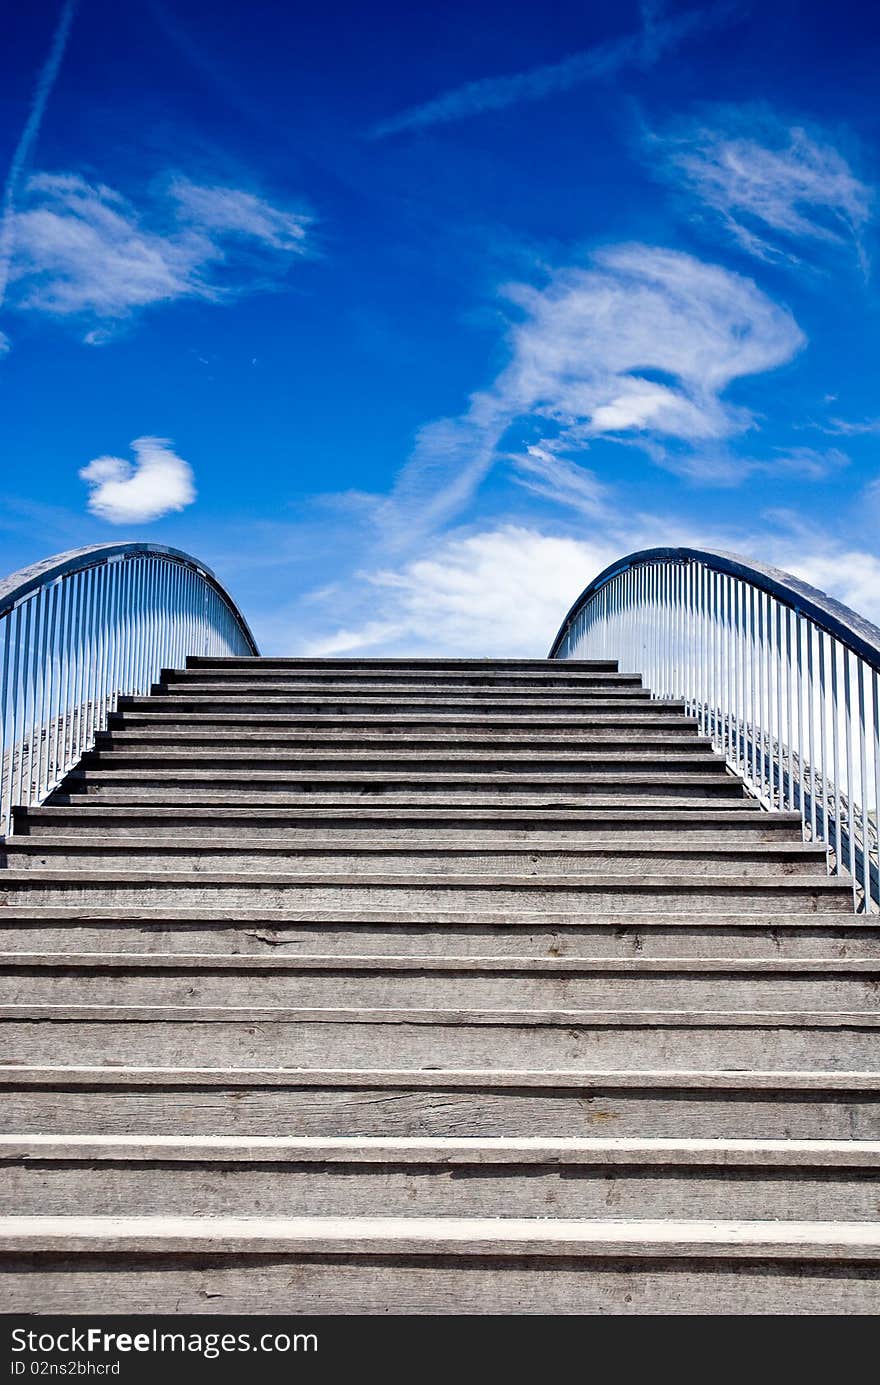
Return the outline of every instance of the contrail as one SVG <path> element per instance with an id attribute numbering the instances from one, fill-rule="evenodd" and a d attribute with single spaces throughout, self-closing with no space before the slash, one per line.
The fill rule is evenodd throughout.
<path id="1" fill-rule="evenodd" d="M 48 55 L 39 74 L 24 127 L 14 151 L 3 189 L 0 217 L 0 307 L 4 301 L 9 275 L 13 244 L 14 207 L 19 183 L 40 129 L 49 96 L 55 83 L 68 40 L 77 0 L 65 0 Z"/>
<path id="2" fill-rule="evenodd" d="M 487 111 L 500 110 L 521 102 L 536 101 L 558 91 L 566 91 L 585 82 L 607 78 L 628 67 L 649 68 L 692 35 L 724 23 L 741 9 L 741 0 L 720 0 L 704 8 L 695 8 L 674 16 L 665 16 L 661 0 L 643 0 L 641 7 L 642 27 L 638 32 L 579 51 L 557 62 L 505 76 L 479 79 L 453 89 L 375 125 L 367 133 L 368 139 L 377 140 L 406 131 L 466 119 Z"/>

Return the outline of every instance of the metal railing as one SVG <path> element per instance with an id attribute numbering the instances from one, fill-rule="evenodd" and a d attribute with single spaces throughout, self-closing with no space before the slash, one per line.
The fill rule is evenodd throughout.
<path id="1" fill-rule="evenodd" d="M 257 648 L 248 626 L 236 605 L 208 568 L 181 551 L 150 543 L 118 543 L 86 548 L 57 555 L 0 581 L 0 836 L 9 831 L 13 805 L 43 802 L 106 725 L 120 695 L 147 693 L 163 667 L 181 666 L 188 655 L 257 655 Z"/>
<path id="2" fill-rule="evenodd" d="M 731 554 L 686 548 L 657 548 L 629 555 L 605 570 L 583 592 L 566 617 L 550 651 L 550 658 L 617 659 L 622 671 L 641 673 L 654 698 L 683 699 L 686 710 L 766 809 L 800 811 L 805 837 L 828 845 L 829 871 L 852 875 L 856 911 L 880 912 L 880 862 L 877 843 L 880 818 L 880 630 L 835 600 L 786 573 Z"/>

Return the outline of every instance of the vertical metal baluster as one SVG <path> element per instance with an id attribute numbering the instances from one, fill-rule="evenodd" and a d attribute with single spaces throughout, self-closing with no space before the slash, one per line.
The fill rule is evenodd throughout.
<path id="1" fill-rule="evenodd" d="M 723 736 L 721 730 L 720 712 L 722 671 L 721 666 L 722 658 L 721 654 L 722 642 L 720 574 L 711 572 L 712 594 L 713 662 L 712 689 L 712 707 L 713 729 L 712 742 L 716 750 L 723 752 Z"/>
<path id="2" fill-rule="evenodd" d="M 62 728 L 66 725 L 68 660 L 67 645 L 69 618 L 69 580 L 63 576 L 59 583 L 59 621 L 57 643 L 58 669 L 57 692 L 57 706 L 53 747 L 54 772 L 53 786 L 59 782 L 64 772 L 64 752 Z"/>
<path id="3" fill-rule="evenodd" d="M 863 661 L 857 656 L 855 661 L 856 669 L 857 701 L 859 732 L 859 800 L 862 840 L 862 879 L 865 912 L 870 912 L 870 847 L 867 780 L 866 716 Z"/>
<path id="4" fill-rule="evenodd" d="M 853 880 L 854 902 L 856 897 L 857 880 L 855 816 L 854 805 L 853 744 L 850 651 L 843 646 L 843 702 L 844 724 L 844 748 L 846 768 L 846 835 L 847 839 L 849 868 Z"/>
<path id="5" fill-rule="evenodd" d="M 55 581 L 48 589 L 49 606 L 48 617 L 48 628 L 44 666 L 45 700 L 43 715 L 45 730 L 42 741 L 43 751 L 41 762 L 39 799 L 45 799 L 50 784 L 53 765 L 52 753 L 53 701 L 55 694 L 55 682 L 54 673 L 56 653 L 59 595 L 59 582 Z"/>
<path id="6" fill-rule="evenodd" d="M 28 597 L 23 604 L 23 615 L 24 633 L 22 643 L 21 672 L 21 739 L 18 760 L 17 790 L 14 803 L 22 804 L 25 784 L 25 759 L 28 752 L 28 717 L 30 676 L 29 671 L 30 643 L 34 601 L 33 597 Z"/>
<path id="7" fill-rule="evenodd" d="M 819 747 L 822 800 L 821 818 L 822 828 L 820 836 L 828 849 L 831 845 L 831 836 L 829 824 L 829 796 L 828 792 L 829 778 L 827 747 L 827 723 L 828 705 L 826 681 L 826 637 L 822 629 L 817 629 L 817 655 L 819 686 L 820 726 L 820 742 Z M 826 871 L 831 869 L 826 848 Z"/>
<path id="8" fill-rule="evenodd" d="M 743 746 L 744 718 L 742 714 L 743 702 L 743 639 L 741 605 L 742 593 L 740 582 L 734 578 L 732 592 L 733 602 L 734 641 L 732 655 L 734 682 L 735 752 L 735 768 L 745 778 L 743 762 Z"/>
<path id="9" fill-rule="evenodd" d="M 10 620 L 15 619 L 14 633 L 12 631 L 12 674 L 10 748 L 10 811 L 18 801 L 14 786 L 17 781 L 17 770 L 21 772 L 21 751 L 15 752 L 19 740 L 24 740 L 24 731 L 25 721 L 21 698 L 21 656 L 24 649 L 22 642 L 22 623 L 24 623 L 24 602 L 10 611 Z"/>
<path id="10" fill-rule="evenodd" d="M 766 769 L 765 741 L 766 721 L 765 690 L 765 660 L 766 656 L 765 635 L 765 593 L 758 590 L 756 602 L 756 627 L 755 631 L 757 670 L 757 714 L 759 723 L 757 733 L 759 746 L 757 764 L 758 789 L 761 802 L 767 806 L 765 777 Z"/>
<path id="11" fill-rule="evenodd" d="M 129 696 L 134 696 L 137 690 L 136 683 L 135 637 L 135 558 L 125 560 L 125 590 L 124 621 L 123 625 L 125 650 L 125 686 Z"/>
<path id="12" fill-rule="evenodd" d="M 789 607 L 784 607 L 785 657 L 786 736 L 788 748 L 788 789 L 787 802 L 789 809 L 795 809 L 794 784 L 795 780 L 794 767 L 793 693 L 792 647 L 791 614 Z"/>
<path id="13" fill-rule="evenodd" d="M 700 591 L 700 718 L 699 729 L 704 736 L 709 734 L 709 622 L 708 618 L 709 604 L 709 572 L 705 564 L 701 564 L 699 569 Z"/>
<path id="14" fill-rule="evenodd" d="M 69 608 L 66 656 L 67 667 L 65 689 L 66 710 L 62 736 L 63 744 L 63 763 L 68 770 L 71 766 L 74 737 L 74 719 L 76 699 L 76 645 L 79 629 L 78 618 L 79 582 L 80 574 L 74 571 L 68 579 L 68 602 Z"/>
<path id="15" fill-rule="evenodd" d="M 106 687 L 106 663 L 107 618 L 106 614 L 107 602 L 107 582 L 108 574 L 106 564 L 102 564 L 95 572 L 98 579 L 97 588 L 98 597 L 95 618 L 96 635 L 95 654 L 95 685 L 96 693 L 94 702 L 92 742 L 94 742 L 98 731 L 103 728 Z"/>
<path id="16" fill-rule="evenodd" d="M 84 616 L 82 632 L 83 682 L 83 707 L 80 725 L 80 736 L 79 755 L 88 749 L 91 737 L 91 724 L 92 690 L 94 663 L 94 642 L 93 638 L 94 618 L 95 576 L 93 568 L 84 571 Z"/>
<path id="17" fill-rule="evenodd" d="M 835 873 L 840 874 L 843 868 L 842 857 L 842 790 L 839 749 L 839 718 L 840 714 L 838 690 L 838 642 L 830 636 L 829 645 L 831 657 L 832 734 L 832 749 L 835 829 L 834 833 L 835 849 Z"/>
<path id="18" fill-rule="evenodd" d="M 807 751 L 809 758 L 809 836 L 814 843 L 816 840 L 816 694 L 813 679 L 813 620 L 808 620 L 807 625 Z"/>
<path id="19" fill-rule="evenodd" d="M 748 700 L 749 730 L 747 742 L 750 780 L 753 791 L 759 791 L 757 775 L 757 744 L 756 699 L 757 652 L 756 633 L 755 589 L 750 584 L 746 591 L 747 599 L 748 647 Z"/>
<path id="20" fill-rule="evenodd" d="M 28 743 L 28 764 L 25 802 L 29 807 L 34 800 L 35 780 L 39 780 L 40 749 L 41 745 L 40 726 L 43 698 L 42 657 L 46 625 L 46 594 L 44 588 L 39 588 L 35 595 L 33 603 L 33 634 L 30 659 L 29 682 L 31 692 Z"/>
<path id="21" fill-rule="evenodd" d="M 875 848 L 873 854 L 876 858 L 875 889 L 871 892 L 877 907 L 876 911 L 880 911 L 880 672 L 874 670 L 872 676 L 872 697 L 873 725 L 872 729 L 874 781 L 873 789 L 874 813 L 874 834 Z"/>
<path id="22" fill-rule="evenodd" d="M 802 826 L 802 836 L 805 836 L 805 813 L 804 790 L 805 783 L 804 766 L 803 701 L 802 650 L 802 620 L 799 612 L 793 612 L 795 640 L 795 698 L 794 696 L 797 752 L 797 794 Z"/>
<path id="23" fill-rule="evenodd" d="M 3 650 L 0 677 L 0 831 L 4 836 L 10 831 L 11 804 L 10 783 L 12 762 L 10 758 L 10 774 L 6 769 L 7 743 L 14 750 L 14 740 L 9 734 L 10 709 L 13 701 L 10 668 L 11 632 L 13 611 L 0 618 L 0 632 Z"/>
<path id="24" fill-rule="evenodd" d="M 88 748 L 93 747 L 98 718 L 97 706 L 99 691 L 99 673 L 101 634 L 101 592 L 102 580 L 100 567 L 94 567 L 92 571 L 92 583 L 89 626 L 90 663 L 89 676 L 89 700 L 90 706 L 88 722 Z"/>
<path id="25" fill-rule="evenodd" d="M 108 726 L 110 713 L 116 711 L 120 684 L 120 631 L 119 627 L 120 613 L 120 588 L 121 562 L 117 559 L 110 568 L 111 578 L 111 594 L 109 639 L 110 645 L 110 670 L 109 674 L 110 694 L 108 702 Z"/>

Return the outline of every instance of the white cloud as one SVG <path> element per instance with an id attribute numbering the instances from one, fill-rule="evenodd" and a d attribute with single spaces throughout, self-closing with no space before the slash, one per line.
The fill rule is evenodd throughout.
<path id="1" fill-rule="evenodd" d="M 648 139 L 648 150 L 655 167 L 659 155 L 665 162 L 666 173 L 699 197 L 746 250 L 762 259 L 799 261 L 793 246 L 804 241 L 852 247 L 863 260 L 862 234 L 872 214 L 873 191 L 857 178 L 844 158 L 824 137 L 814 136 L 798 125 L 787 126 L 766 111 L 747 107 L 717 111 L 717 125 L 689 124 Z"/>
<path id="2" fill-rule="evenodd" d="M 0 332 L 0 357 L 11 349 L 11 344 L 8 337 L 2 332 Z"/>
<path id="3" fill-rule="evenodd" d="M 259 250 L 263 269 L 284 268 L 290 256 L 304 251 L 309 219 L 298 212 L 284 211 L 240 189 L 201 186 L 181 178 L 173 179 L 146 219 L 128 201 L 108 186 L 91 184 L 77 174 L 39 174 L 28 181 L 26 203 L 14 217 L 15 253 L 10 266 L 10 283 L 15 307 L 62 317 L 75 317 L 102 324 L 84 335 L 92 343 L 108 339 L 113 325 L 148 306 L 189 296 L 215 302 L 253 285 L 249 265 L 242 266 L 242 249 Z"/>
<path id="4" fill-rule="evenodd" d="M 87 505 L 91 513 L 114 524 L 152 521 L 170 512 L 182 510 L 194 500 L 196 495 L 193 473 L 189 464 L 174 453 L 170 440 L 146 436 L 134 440 L 131 445 L 135 458 L 134 463 L 118 457 L 100 456 L 79 471 L 80 478 L 92 488 Z"/>
<path id="5" fill-rule="evenodd" d="M 395 569 L 384 569 L 360 575 L 366 586 L 366 601 L 373 612 L 361 625 L 348 625 L 310 642 L 303 652 L 309 656 L 340 654 L 368 648 L 375 653 L 427 650 L 436 655 L 542 657 L 576 594 L 618 553 L 613 544 L 548 535 L 527 527 L 505 525 L 479 534 L 445 536 L 430 553 Z"/>
<path id="6" fill-rule="evenodd" d="M 535 101 L 590 81 L 607 79 L 628 68 L 647 69 L 696 31 L 704 31 L 727 19 L 734 6 L 723 3 L 689 11 L 667 18 L 658 14 L 659 4 L 642 5 L 643 25 L 641 31 L 574 53 L 559 61 L 505 76 L 479 79 L 454 88 L 375 125 L 369 135 L 375 139 L 415 129 L 457 121 L 524 102 Z"/>
<path id="7" fill-rule="evenodd" d="M 524 467 L 534 490 L 544 458 L 552 457 L 601 437 L 640 443 L 661 461 L 670 442 L 687 450 L 676 464 L 699 476 L 704 452 L 754 424 L 752 413 L 722 397 L 732 381 L 784 365 L 802 348 L 805 338 L 788 310 L 769 299 L 750 279 L 684 253 L 637 244 L 607 248 L 594 256 L 591 266 L 566 268 L 551 275 L 546 286 L 508 285 L 504 296 L 520 310 L 520 321 L 510 329 L 510 362 L 489 388 L 472 396 L 467 412 L 459 418 L 438 420 L 424 428 L 389 500 L 379 507 L 377 518 L 389 543 L 404 542 L 452 517 L 492 465 L 506 431 L 518 420 L 538 421 L 547 433 Z M 711 477 L 717 457 L 703 468 Z M 544 479 L 550 485 L 550 461 Z"/>

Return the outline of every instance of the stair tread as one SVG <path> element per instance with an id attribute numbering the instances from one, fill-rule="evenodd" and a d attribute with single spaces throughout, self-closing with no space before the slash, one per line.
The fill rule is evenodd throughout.
<path id="1" fill-rule="evenodd" d="M 628 957 L 622 958 L 575 956 L 558 957 L 505 955 L 300 953 L 296 954 L 253 954 L 206 952 L 30 952 L 0 950 L 0 968 L 58 968 L 138 970 L 327 971 L 414 971 L 494 973 L 663 975 L 670 973 L 703 974 L 834 975 L 880 975 L 880 956 L 874 959 L 825 956 L 792 959 L 753 957 Z"/>
<path id="2" fill-rule="evenodd" d="M 506 1163 L 643 1166 L 707 1166 L 807 1168 L 880 1168 L 880 1141 L 852 1140 L 609 1138 L 476 1137 L 313 1137 L 281 1136 L 259 1137 L 178 1134 L 161 1136 L 42 1133 L 0 1134 L 0 1159 L 60 1160 L 219 1161 L 282 1161 L 291 1162 L 487 1164 Z"/>
<path id="3" fill-rule="evenodd" d="M 708 850 L 715 856 L 759 857 L 783 855 L 825 861 L 825 849 L 817 844 L 795 840 L 781 842 L 729 843 L 711 834 L 690 833 L 687 840 L 629 842 L 616 837 L 613 842 L 589 841 L 557 835 L 552 842 L 530 842 L 515 838 L 494 837 L 490 841 L 455 843 L 416 843 L 390 835 L 372 836 L 363 833 L 347 838 L 314 838 L 292 843 L 288 840 L 239 833 L 222 839 L 207 837 L 163 837 L 155 834 L 146 839 L 95 842 L 75 835 L 56 833 L 49 837 L 14 836 L 6 840 L 5 851 L 36 852 L 61 848 L 76 848 L 98 855 L 105 847 L 136 852 L 177 851 L 293 851 L 297 854 L 326 853 L 342 854 L 461 855 L 479 856 L 504 852 L 527 856 L 570 854 L 603 856 L 661 854 L 704 856 Z"/>
<path id="4" fill-rule="evenodd" d="M 86 1021 L 122 1024 L 152 1021 L 170 1023 L 251 1024 L 256 1022 L 454 1027 L 507 1027 L 528 1029 L 542 1027 L 591 1028 L 675 1028 L 880 1029 L 880 1011 L 863 1010 L 831 1011 L 796 1009 L 761 1010 L 683 1009 L 524 1008 L 330 1007 L 283 1005 L 218 1005 L 63 1003 L 0 1003 L 0 1023 L 48 1020 L 56 1022 Z"/>
<path id="5" fill-rule="evenodd" d="M 376 886 L 410 889 L 416 888 L 537 889 L 585 892 L 603 888 L 633 891 L 644 889 L 732 890 L 773 889 L 783 893 L 807 890 L 833 894 L 847 894 L 850 888 L 847 877 L 822 875 L 758 876 L 721 875 L 715 880 L 702 875 L 684 876 L 680 871 L 637 875 L 608 872 L 573 875 L 536 875 L 508 873 L 404 874 L 397 872 L 367 872 L 354 876 L 340 877 L 340 873 L 311 871 L 265 872 L 256 870 L 216 871 L 208 877 L 188 871 L 164 871 L 159 882 L 151 871 L 96 869 L 77 870 L 44 868 L 19 870 L 9 866 L 0 880 L 0 892 L 4 883 L 36 885 L 41 882 L 71 885 L 100 883 L 233 885 L 327 885 L 357 889 Z"/>
<path id="6" fill-rule="evenodd" d="M 652 1068 L 638 1069 L 556 1068 L 538 1069 L 433 1067 L 429 1069 L 356 1067 L 340 1068 L 217 1066 L 171 1066 L 116 1064 L 21 1064 L 0 1064 L 0 1087 L 68 1085 L 73 1086 L 193 1087 L 216 1086 L 403 1088 L 440 1089 L 564 1089 L 579 1091 L 643 1090 L 728 1091 L 734 1090 L 823 1092 L 852 1091 L 880 1094 L 880 1070 L 852 1069 L 719 1069 Z"/>
<path id="7" fill-rule="evenodd" d="M 62 1216 L 0 1216 L 0 1250 L 89 1251 L 151 1251 L 287 1253 L 484 1254 L 583 1256 L 716 1256 L 839 1260 L 880 1260 L 880 1224 L 874 1222 L 587 1220 L 545 1218 L 352 1217 L 278 1218 L 214 1216 L 102 1217 Z"/>
<path id="8" fill-rule="evenodd" d="M 130 907 L 130 906 L 80 904 L 68 905 L 20 905 L 3 907 L 0 923 L 101 921 L 174 923 L 187 922 L 258 924 L 270 928 L 312 923 L 316 925 L 353 924 L 427 927 L 446 924 L 480 927 L 582 927 L 585 918 L 551 911 L 518 909 L 510 914 L 470 909 L 429 911 L 376 909 L 259 909 L 243 907 L 203 908 L 187 906 L 185 920 L 164 905 Z M 880 919 L 874 915 L 852 915 L 840 912 L 779 913 L 731 914 L 713 913 L 707 918 L 698 912 L 678 915 L 658 910 L 607 912 L 585 916 L 590 927 L 624 928 L 631 931 L 658 925 L 693 929 L 708 923 L 722 927 L 817 927 L 869 932 L 880 929 Z"/>

